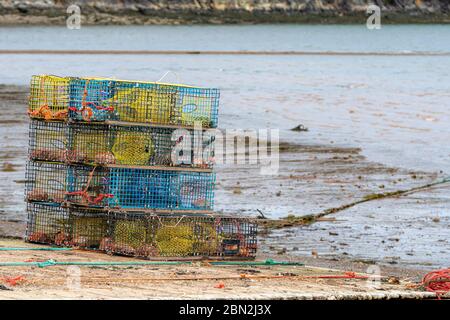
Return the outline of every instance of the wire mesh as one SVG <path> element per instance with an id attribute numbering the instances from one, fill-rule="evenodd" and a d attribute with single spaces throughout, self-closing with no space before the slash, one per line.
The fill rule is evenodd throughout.
<path id="1" fill-rule="evenodd" d="M 37 118 L 44 118 L 47 120 L 62 120 L 67 118 L 69 103 L 69 86 L 70 78 L 65 78 L 48 75 L 38 75 L 32 77 L 30 85 L 29 108 L 29 116 Z"/>
<path id="2" fill-rule="evenodd" d="M 49 204 L 27 203 L 27 209 L 28 215 L 26 233 L 26 240 L 30 242 L 48 244 L 53 244 L 61 246 L 65 246 L 70 245 L 70 230 L 69 213 L 67 209 L 55 204 Z"/>
<path id="3" fill-rule="evenodd" d="M 26 175 L 26 186 L 25 188 L 27 201 L 63 203 L 65 201 L 67 182 L 67 167 L 63 164 L 32 161 L 27 162 Z"/>
<path id="4" fill-rule="evenodd" d="M 145 258 L 216 257 L 252 258 L 256 255 L 257 243 L 257 225 L 253 220 L 246 218 L 199 215 L 170 215 L 139 212 L 132 213 L 120 211 L 107 211 L 83 208 L 68 208 L 55 205 L 36 203 L 29 203 L 27 207 L 28 215 L 26 235 L 26 240 L 32 242 L 99 250 L 108 253 Z"/>
<path id="5" fill-rule="evenodd" d="M 99 167 L 76 165 L 69 165 L 67 168 L 67 173 L 66 198 L 68 203 L 85 206 L 98 207 L 103 207 L 108 205 L 108 199 L 114 196 L 108 192 L 110 187 L 109 170 L 103 167 Z"/>
<path id="6" fill-rule="evenodd" d="M 28 201 L 54 202 L 58 203 L 67 202 L 83 206 L 102 207 L 106 206 L 118 208 L 141 209 L 196 210 L 213 210 L 215 173 L 203 172 L 193 172 L 129 168 L 101 167 L 78 165 L 70 165 L 55 163 L 35 161 L 30 161 L 27 166 L 27 175 L 26 192 Z"/>
<path id="7" fill-rule="evenodd" d="M 139 122 L 165 124 L 188 126 L 194 126 L 195 122 L 201 123 L 203 127 L 217 127 L 219 93 L 218 89 L 199 88 L 184 86 L 164 84 L 122 81 L 118 81 L 113 95 L 110 104 L 114 109 L 114 118 L 121 121 Z"/>
<path id="8" fill-rule="evenodd" d="M 108 234 L 108 215 L 103 211 L 88 209 L 72 209 L 56 205 L 33 203 L 28 203 L 27 207 L 28 215 L 26 235 L 26 240 L 30 242 L 50 244 L 61 246 L 75 247 L 91 249 L 100 249 L 101 242 Z"/>
<path id="9" fill-rule="evenodd" d="M 44 121 L 32 119 L 30 123 L 29 138 L 29 158 L 33 160 L 64 162 L 68 153 L 67 128 L 66 124 L 64 122 L 48 121 Z"/>
<path id="10" fill-rule="evenodd" d="M 214 162 L 214 135 L 203 135 L 207 138 L 197 144 L 193 130 L 184 130 L 180 131 L 172 128 L 163 128 L 140 126 L 125 126 L 111 125 L 109 128 L 109 136 L 108 140 L 110 144 L 107 151 L 101 150 L 97 156 L 99 159 L 94 162 L 99 163 L 139 166 L 179 166 L 208 168 L 212 166 Z M 197 146 L 203 151 L 198 157 L 194 157 Z"/>
<path id="11" fill-rule="evenodd" d="M 196 135 L 193 130 L 180 130 L 172 128 L 166 128 L 142 126 L 134 126 L 112 125 L 97 123 L 93 124 L 69 123 L 54 121 L 45 121 L 33 119 L 30 124 L 29 158 L 35 160 L 65 162 L 84 164 L 109 165 L 114 164 L 132 166 L 181 166 L 186 167 L 211 168 L 214 162 L 214 147 L 215 137 L 211 130 L 205 130 Z"/>
<path id="12" fill-rule="evenodd" d="M 82 248 L 94 249 L 98 249 L 102 250 L 104 240 L 108 235 L 108 215 L 103 211 L 88 209 L 75 209 L 71 208 L 69 211 L 69 224 L 71 228 L 71 232 L 69 236 L 70 242 L 70 246 Z"/>
<path id="13" fill-rule="evenodd" d="M 196 122 L 201 123 L 203 127 L 217 127 L 218 117 L 219 89 L 200 88 L 177 85 L 145 82 L 138 82 L 104 79 L 72 79 L 70 83 L 70 117 L 75 120 L 94 121 L 117 120 L 115 121 L 150 123 L 168 125 L 193 126 Z"/>
<path id="14" fill-rule="evenodd" d="M 109 245 L 103 249 L 108 252 L 145 258 L 160 257 L 190 257 L 194 256 L 211 257 L 218 257 L 222 256 L 251 258 L 256 255 L 257 235 L 257 225 L 248 218 L 218 217 L 199 215 L 162 215 L 133 213 L 118 213 L 110 213 L 110 230 L 109 237 L 103 242 Z"/>
<path id="15" fill-rule="evenodd" d="M 104 121 L 109 119 L 112 111 L 113 110 L 109 104 L 109 102 L 113 93 L 114 85 L 115 81 L 106 79 L 89 79 L 75 78 L 70 80 L 70 96 L 69 117 L 74 120 L 85 121 Z"/>
<path id="16" fill-rule="evenodd" d="M 215 173 L 195 172 L 183 172 L 163 170 L 132 169 L 124 168 L 110 168 L 110 193 L 114 196 L 108 200 L 110 207 L 131 208 L 163 209 L 182 210 L 212 210 L 213 206 Z"/>
<path id="17" fill-rule="evenodd" d="M 111 147 L 109 126 L 104 124 L 69 124 L 68 128 L 69 154 L 72 156 L 67 160 L 72 163 L 98 164 L 101 165 L 114 164 L 115 162 L 114 156 L 111 152 Z"/>

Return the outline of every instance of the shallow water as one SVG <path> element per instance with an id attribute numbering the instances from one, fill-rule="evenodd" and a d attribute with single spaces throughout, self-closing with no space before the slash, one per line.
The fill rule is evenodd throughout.
<path id="1" fill-rule="evenodd" d="M 295 51 L 369 52 L 450 52 L 450 43 L 444 40 L 450 38 L 450 31 L 447 25 L 383 25 L 380 30 L 368 30 L 364 24 L 358 25 L 278 25 L 203 25 L 181 26 L 95 26 L 83 27 L 78 30 L 70 30 L 64 27 L 0 27 L 0 49 L 52 49 L 131 50 L 242 50 Z"/>
<path id="2" fill-rule="evenodd" d="M 221 88 L 220 128 L 279 128 L 282 141 L 301 146 L 321 146 L 330 151 L 309 151 L 302 148 L 296 152 L 283 154 L 278 176 L 261 176 L 255 168 L 219 167 L 216 209 L 227 213 L 240 212 L 253 215 L 260 209 L 269 217 L 315 213 L 327 208 L 342 205 L 372 193 L 395 190 L 423 184 L 450 173 L 450 126 L 450 57 L 423 54 L 418 56 L 308 56 L 162 55 L 4 55 L 0 56 L 0 83 L 26 85 L 32 74 L 43 73 L 78 76 L 111 76 L 119 78 L 157 80 L 168 70 L 175 71 L 163 80 Z M 135 27 L 83 27 L 80 31 L 51 27 L 14 27 L 0 28 L 0 49 L 109 49 L 132 50 L 287 50 L 333 52 L 450 52 L 450 27 L 435 25 L 385 26 L 379 31 L 370 31 L 361 26 L 265 26 L 157 26 Z M 320 223 L 311 227 L 297 228 L 288 239 L 275 233 L 272 243 L 280 246 L 299 247 L 302 254 L 318 249 L 319 254 L 346 253 L 352 256 L 382 260 L 386 257 L 401 257 L 396 262 L 442 267 L 449 263 L 448 243 L 440 240 L 448 237 L 450 209 L 449 187 L 445 184 L 442 189 L 425 192 L 420 200 L 413 197 L 372 203 L 339 213 L 336 217 L 345 221 L 337 223 Z M 13 182 L 23 179 L 26 139 L 25 100 L 18 104 L 2 104 L 1 121 L 21 121 L 1 124 L 1 161 L 17 163 L 17 172 L 0 172 L 4 183 L 0 202 L 3 218 L 23 219 L 23 184 Z M 399 229 L 406 234 L 387 248 L 372 246 L 397 233 Z M 331 240 L 340 243 L 353 243 L 343 249 L 320 239 L 332 229 L 338 230 Z M 300 133 L 288 130 L 300 123 L 310 130 Z M 370 235 L 366 236 L 365 226 L 374 223 L 369 216 L 377 217 Z M 238 181 L 242 189 L 242 194 L 232 192 Z M 360 148 L 361 152 L 343 151 L 338 148 Z M 435 215 L 440 217 L 440 223 L 429 222 Z M 431 256 L 424 250 L 432 245 Z M 413 180 L 415 171 L 421 178 Z M 409 250 L 416 247 L 416 252 L 411 255 Z"/>

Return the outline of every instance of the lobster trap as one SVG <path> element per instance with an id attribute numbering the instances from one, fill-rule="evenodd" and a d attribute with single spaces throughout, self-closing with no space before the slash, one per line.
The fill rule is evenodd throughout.
<path id="1" fill-rule="evenodd" d="M 59 246 L 76 247 L 88 249 L 100 249 L 101 240 L 108 236 L 108 225 L 107 214 L 103 211 L 91 209 L 76 210 L 53 204 L 28 203 L 27 207 L 28 215 L 26 234 L 26 239 L 28 242 L 50 244 Z"/>
<path id="2" fill-rule="evenodd" d="M 67 126 L 64 122 L 52 121 L 44 121 L 32 119 L 30 123 L 29 138 L 29 158 L 33 160 L 39 160 L 53 162 L 65 162 L 67 158 L 69 149 L 67 134 Z"/>
<path id="3" fill-rule="evenodd" d="M 109 253 L 151 259 L 205 258 L 231 258 L 248 259 L 255 257 L 257 245 L 257 225 L 251 219 L 213 215 L 215 175 L 213 171 L 215 132 L 211 128 L 217 127 L 219 90 L 149 82 L 137 82 L 100 78 L 63 78 L 45 75 L 32 77 L 29 112 L 31 118 L 30 129 L 29 158 L 26 170 L 26 195 L 28 215 L 26 239 L 31 242 L 98 250 Z"/>
<path id="4" fill-rule="evenodd" d="M 215 174 L 206 172 L 190 172 L 167 170 L 132 169 L 126 168 L 109 168 L 109 191 L 112 196 L 109 200 L 109 207 L 115 207 L 133 209 L 137 208 L 148 209 L 191 210 L 203 210 L 208 211 L 213 209 L 214 192 Z"/>
<path id="5" fill-rule="evenodd" d="M 255 222 L 247 218 L 198 215 L 162 214 L 152 214 L 141 212 L 131 213 L 80 208 L 67 208 L 50 204 L 29 203 L 27 207 L 28 211 L 28 219 L 26 235 L 27 241 L 41 243 L 98 250 L 112 254 L 124 255 L 148 259 L 192 257 L 227 258 L 235 258 L 250 259 L 255 257 L 257 245 L 257 226 Z"/>
<path id="6" fill-rule="evenodd" d="M 70 84 L 70 103 L 69 114 L 72 119 L 83 121 L 102 121 L 109 120 L 126 122 L 147 123 L 166 125 L 193 126 L 197 123 L 204 127 L 211 128 L 217 127 L 218 117 L 219 89 L 200 88 L 187 86 L 146 82 L 139 82 L 105 79 L 71 79 Z"/>
<path id="7" fill-rule="evenodd" d="M 67 166 L 63 164 L 46 162 L 28 161 L 26 169 L 26 177 L 25 192 L 27 201 L 40 202 L 46 202 L 61 203 L 66 200 L 67 182 Z"/>
<path id="8" fill-rule="evenodd" d="M 27 166 L 26 196 L 28 201 L 43 202 L 68 203 L 82 206 L 95 207 L 108 207 L 134 209 L 160 209 L 172 211 L 183 210 L 209 211 L 213 209 L 215 174 L 208 172 L 199 172 L 111 167 L 100 167 L 80 165 L 73 165 L 36 161 L 30 161 Z"/>
<path id="9" fill-rule="evenodd" d="M 110 231 L 109 236 L 105 242 L 109 245 L 103 249 L 116 254 L 133 256 L 150 259 L 157 257 L 163 257 L 167 258 L 174 257 L 234 257 L 251 258 L 255 256 L 257 241 L 257 225 L 249 219 L 228 217 L 196 215 L 167 215 L 145 214 L 135 214 L 116 212 L 109 212 Z"/>
<path id="10" fill-rule="evenodd" d="M 213 130 L 205 130 L 197 132 L 193 130 L 146 126 L 135 126 L 113 125 L 97 123 L 86 124 L 51 121 L 31 120 L 30 127 L 29 158 L 35 160 L 89 164 L 94 164 L 102 166 L 113 165 L 138 166 L 175 166 L 205 168 L 211 168 L 214 162 L 214 145 L 215 139 Z"/>
<path id="11" fill-rule="evenodd" d="M 70 98 L 69 95 L 69 86 L 70 78 L 65 78 L 49 75 L 40 75 L 32 77 L 30 85 L 29 108 L 28 112 L 31 118 L 42 118 L 48 120 L 63 120 L 67 118 Z"/>

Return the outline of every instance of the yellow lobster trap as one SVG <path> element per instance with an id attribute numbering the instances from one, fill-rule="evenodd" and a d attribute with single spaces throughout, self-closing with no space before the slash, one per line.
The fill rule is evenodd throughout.
<path id="1" fill-rule="evenodd" d="M 50 75 L 36 75 L 32 77 L 30 85 L 29 108 L 28 112 L 31 118 L 42 118 L 46 120 L 64 120 L 67 118 L 70 98 L 69 86 L 70 78 L 66 78 Z"/>

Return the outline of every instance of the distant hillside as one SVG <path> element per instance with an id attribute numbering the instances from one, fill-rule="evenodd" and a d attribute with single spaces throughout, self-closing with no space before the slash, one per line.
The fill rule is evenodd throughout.
<path id="1" fill-rule="evenodd" d="M 81 7 L 82 23 L 87 24 L 158 24 L 211 23 L 215 24 L 232 23 L 364 23 L 366 15 L 366 9 L 369 4 L 376 4 L 382 8 L 383 23 L 416 23 L 450 22 L 450 0 L 444 0 L 270 0 L 120 0 L 89 1 L 85 0 L 0 0 L 0 24 L 64 24 L 68 15 L 66 11 L 69 4 L 77 4 Z"/>

